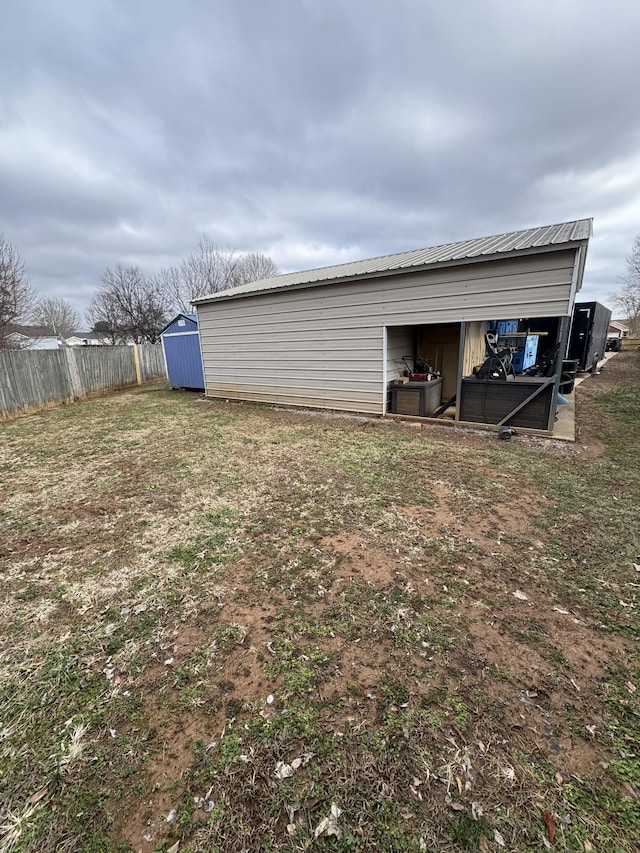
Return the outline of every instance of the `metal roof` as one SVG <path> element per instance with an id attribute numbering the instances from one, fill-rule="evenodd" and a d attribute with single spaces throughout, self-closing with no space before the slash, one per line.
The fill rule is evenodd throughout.
<path id="1" fill-rule="evenodd" d="M 445 266 L 470 259 L 489 260 L 503 255 L 574 244 L 588 240 L 592 234 L 592 219 L 583 219 L 558 224 L 527 229 L 481 238 L 451 243 L 305 271 L 289 273 L 256 281 L 194 299 L 193 304 L 256 294 L 267 291 L 284 290 L 307 285 L 323 284 L 388 273 L 392 274 L 435 266 Z"/>

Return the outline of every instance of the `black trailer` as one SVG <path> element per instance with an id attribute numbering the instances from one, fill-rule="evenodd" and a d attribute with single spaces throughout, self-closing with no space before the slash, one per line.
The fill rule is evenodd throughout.
<path id="1" fill-rule="evenodd" d="M 611 311 L 603 305 L 597 302 L 575 303 L 569 341 L 567 359 L 578 361 L 578 372 L 595 371 L 598 363 L 604 356 L 609 325 L 611 317 Z"/>

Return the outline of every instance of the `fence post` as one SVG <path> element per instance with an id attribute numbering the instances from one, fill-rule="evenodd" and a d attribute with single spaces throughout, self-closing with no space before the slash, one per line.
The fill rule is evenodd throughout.
<path id="1" fill-rule="evenodd" d="M 73 399 L 80 399 L 83 395 L 83 389 L 76 361 L 75 354 L 73 347 L 68 346 L 65 351 L 69 375 L 71 395 Z"/>
<path id="2" fill-rule="evenodd" d="M 138 344 L 133 344 L 134 355 L 134 359 L 136 375 L 137 382 L 138 386 L 142 384 L 142 380 L 140 366 L 140 362 L 138 348 Z"/>

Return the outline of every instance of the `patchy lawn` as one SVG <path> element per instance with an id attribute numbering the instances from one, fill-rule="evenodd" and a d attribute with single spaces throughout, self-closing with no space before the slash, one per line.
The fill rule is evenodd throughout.
<path id="1" fill-rule="evenodd" d="M 0 798 L 0 851 L 432 851 L 638 851 L 640 844 L 638 593 L 640 586 L 640 360 L 624 352 L 577 390 L 580 443 L 574 446 L 521 436 L 505 443 L 488 434 L 200 400 L 155 384 L 0 425 Z"/>

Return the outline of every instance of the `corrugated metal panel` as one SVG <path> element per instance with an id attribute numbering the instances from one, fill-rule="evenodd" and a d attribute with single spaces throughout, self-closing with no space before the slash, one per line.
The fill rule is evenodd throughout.
<path id="1" fill-rule="evenodd" d="M 437 299 L 443 299 L 448 307 L 454 297 L 461 307 L 482 297 L 488 290 L 504 294 L 505 299 L 517 299 L 514 292 L 519 288 L 548 287 L 555 280 L 563 287 L 573 267 L 575 250 L 547 253 L 542 267 L 524 264 L 525 258 L 515 261 L 490 262 L 452 269 L 417 272 L 404 276 L 400 285 L 397 277 L 380 277 L 361 282 L 342 283 L 338 287 L 291 291 L 278 303 L 278 313 L 296 315 L 292 320 L 297 320 L 300 313 L 307 313 L 309 317 L 317 315 L 318 309 L 331 306 L 333 318 L 341 315 L 349 319 L 363 310 L 363 288 L 366 293 L 366 300 L 375 316 L 379 316 L 381 306 L 388 304 L 398 305 L 402 300 L 417 301 L 424 305 L 428 302 L 431 310 L 437 310 Z M 225 317 L 242 320 L 250 318 L 253 330 L 261 325 L 271 329 L 271 315 L 264 310 L 264 304 L 258 299 L 237 301 L 233 299 L 225 308 Z M 306 329 L 306 327 L 293 325 L 293 329 Z M 280 300 L 279 294 L 271 295 Z M 200 336 L 207 333 L 203 328 Z M 468 318 L 457 316 L 456 320 Z M 526 276 L 521 275 L 526 268 Z"/>
<path id="2" fill-rule="evenodd" d="M 383 351 L 382 328 L 387 325 L 387 370 L 395 357 L 410 353 L 408 335 L 395 334 L 393 327 L 520 317 L 560 316 L 568 313 L 576 251 L 572 249 L 535 254 L 449 269 L 411 272 L 406 275 L 338 283 L 328 291 L 324 289 L 256 294 L 252 300 L 211 302 L 197 306 L 208 396 L 381 414 L 383 406 Z"/>
<path id="3" fill-rule="evenodd" d="M 477 258 L 487 258 L 506 253 L 526 251 L 565 244 L 578 244 L 588 240 L 592 232 L 592 219 L 585 219 L 448 244 L 311 270 L 286 274 L 246 284 L 197 299 L 193 304 L 202 304 L 209 301 L 221 301 L 271 290 L 280 290 L 320 283 L 328 284 L 337 281 L 364 277 L 368 275 L 396 272 L 427 267 L 431 265 L 445 265 Z"/>

